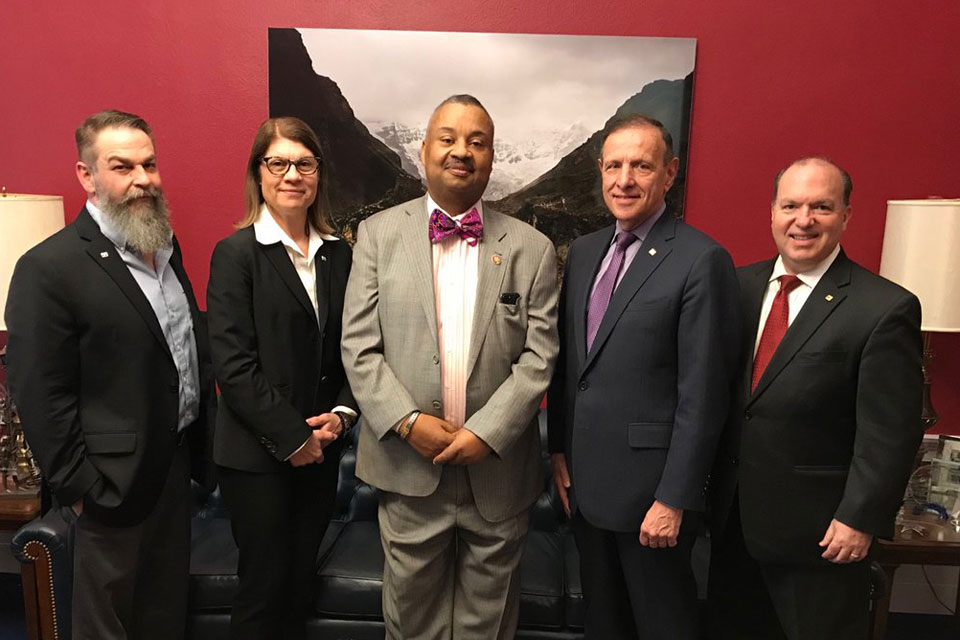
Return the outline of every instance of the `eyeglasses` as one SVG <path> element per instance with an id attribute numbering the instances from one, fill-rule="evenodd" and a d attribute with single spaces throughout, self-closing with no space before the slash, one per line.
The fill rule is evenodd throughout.
<path id="1" fill-rule="evenodd" d="M 320 166 L 321 159 L 318 157 L 307 156 L 294 160 L 281 157 L 264 157 L 260 160 L 266 167 L 269 172 L 274 175 L 281 176 L 286 174 L 292 164 L 301 176 L 313 175 L 317 172 Z"/>

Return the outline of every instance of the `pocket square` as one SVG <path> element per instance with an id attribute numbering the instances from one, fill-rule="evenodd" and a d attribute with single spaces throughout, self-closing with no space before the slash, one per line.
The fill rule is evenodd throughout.
<path id="1" fill-rule="evenodd" d="M 500 299 L 500 303 L 512 305 L 516 305 L 520 298 L 520 294 L 516 292 L 510 292 L 501 294 Z"/>

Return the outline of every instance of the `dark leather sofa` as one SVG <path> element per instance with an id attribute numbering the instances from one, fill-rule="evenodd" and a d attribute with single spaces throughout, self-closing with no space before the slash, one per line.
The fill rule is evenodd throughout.
<path id="1" fill-rule="evenodd" d="M 381 581 L 383 561 L 377 522 L 378 491 L 354 476 L 356 458 L 354 444 L 344 448 L 340 463 L 336 512 L 318 553 L 314 616 L 309 622 L 309 638 L 329 640 L 381 640 L 384 636 L 381 605 Z M 579 578 L 579 556 L 556 493 L 549 478 L 549 458 L 543 450 L 544 489 L 532 509 L 529 534 L 521 564 L 521 602 L 518 640 L 571 640 L 583 638 L 583 601 Z M 70 604 L 72 592 L 72 533 L 57 509 L 51 511 L 21 528 L 12 541 L 13 554 L 20 560 L 29 640 L 66 640 L 70 638 Z M 192 640 L 227 640 L 232 597 L 237 587 L 237 549 L 231 536 L 229 515 L 217 491 L 210 495 L 194 484 L 195 509 L 192 524 L 191 572 L 187 639 Z M 709 542 L 705 535 L 698 538 L 693 551 L 693 567 L 702 600 L 705 594 L 706 574 L 709 558 Z M 871 602 L 883 597 L 887 588 L 883 570 L 874 562 L 872 566 Z M 540 414 L 541 440 L 545 443 L 545 411 Z"/>
<path id="2" fill-rule="evenodd" d="M 309 621 L 310 638 L 363 640 L 384 637 L 381 604 L 381 579 L 383 564 L 377 521 L 378 491 L 355 478 L 355 447 L 345 447 L 341 460 L 335 517 L 324 537 L 318 558 L 314 617 Z M 521 602 L 519 639 L 582 639 L 582 597 L 579 581 L 579 559 L 572 535 L 568 530 L 558 498 L 547 476 L 548 458 L 544 452 L 544 490 L 531 511 L 531 524 L 521 567 Z M 231 537 L 229 516 L 217 492 L 206 494 L 195 485 L 195 511 L 192 523 L 192 546 L 188 639 L 216 640 L 227 637 L 231 601 L 237 585 L 237 550 Z M 15 536 L 12 547 L 21 564 L 30 639 L 69 639 L 72 574 L 71 531 L 55 508 L 22 528 Z"/>

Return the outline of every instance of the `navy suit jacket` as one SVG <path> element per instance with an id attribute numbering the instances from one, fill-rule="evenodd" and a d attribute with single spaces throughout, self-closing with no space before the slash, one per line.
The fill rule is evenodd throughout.
<path id="1" fill-rule="evenodd" d="M 703 510 L 705 484 L 728 407 L 740 333 L 737 280 L 729 254 L 712 239 L 666 213 L 653 226 L 612 297 L 590 352 L 586 352 L 586 311 L 593 282 L 613 236 L 614 225 L 575 240 L 569 250 L 560 305 L 560 356 L 549 394 L 549 451 L 565 453 L 571 475 L 573 505 L 592 525 L 609 530 L 637 532 L 653 500 L 687 510 Z"/>
<path id="2" fill-rule="evenodd" d="M 832 519 L 876 536 L 889 537 L 923 429 L 920 421 L 922 394 L 920 306 L 915 295 L 855 264 L 841 250 L 792 323 L 754 390 L 750 391 L 754 344 L 758 330 L 760 310 L 775 259 L 739 268 L 744 327 L 738 388 L 714 469 L 711 493 L 711 526 L 716 536 L 722 531 L 738 488 L 743 533 L 749 552 L 759 561 L 823 563 L 819 543 Z"/>

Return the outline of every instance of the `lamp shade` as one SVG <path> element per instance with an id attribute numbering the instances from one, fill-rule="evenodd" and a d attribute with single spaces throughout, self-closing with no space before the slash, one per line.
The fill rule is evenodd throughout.
<path id="1" fill-rule="evenodd" d="M 890 200 L 888 205 L 881 260 L 880 274 L 906 288 L 918 296 L 922 306 L 922 330 L 937 332 L 960 332 L 960 199 L 930 199 L 926 200 Z"/>
<path id="2" fill-rule="evenodd" d="M 9 286 L 15 264 L 25 252 L 46 238 L 64 227 L 63 199 L 59 196 L 14 194 L 3 193 L 0 197 L 0 330 L 6 331 L 4 314 Z"/>

